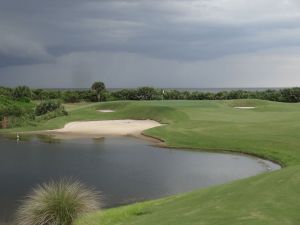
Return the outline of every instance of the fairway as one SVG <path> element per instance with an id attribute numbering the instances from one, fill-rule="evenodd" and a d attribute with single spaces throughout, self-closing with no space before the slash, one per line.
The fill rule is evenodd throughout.
<path id="1" fill-rule="evenodd" d="M 197 150 L 220 151 L 233 151 L 256 155 L 265 158 L 275 161 L 284 166 L 282 170 L 219 186 L 196 191 L 190 193 L 113 209 L 106 210 L 100 213 L 92 214 L 78 220 L 78 224 L 92 225 L 97 224 L 103 225 L 130 224 L 193 225 L 230 225 L 234 224 L 249 225 L 290 225 L 299 224 L 300 220 L 300 131 L 300 105 L 256 100 L 232 100 L 230 101 L 149 101 L 111 102 L 88 105 L 72 106 L 69 116 L 59 117 L 38 125 L 34 130 L 61 128 L 65 124 L 72 121 L 124 119 L 151 119 L 168 125 L 151 129 L 143 132 L 147 135 L 163 140 L 167 146 Z M 255 107 L 254 109 L 243 110 L 234 108 L 238 106 Z M 102 109 L 110 109 L 116 111 L 113 113 L 98 113 Z M 23 128 L 23 130 L 32 130 L 32 127 Z"/>

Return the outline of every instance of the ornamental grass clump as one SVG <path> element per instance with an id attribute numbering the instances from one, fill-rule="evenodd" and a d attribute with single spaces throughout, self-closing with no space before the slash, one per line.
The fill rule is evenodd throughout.
<path id="1" fill-rule="evenodd" d="M 100 196 L 98 192 L 88 188 L 79 182 L 75 181 L 60 180 L 62 181 L 54 182 L 54 181 L 40 185 L 32 191 L 32 192 L 23 202 L 23 203 L 16 213 L 16 225 L 72 225 L 75 219 L 82 214 L 92 212 L 100 209 Z"/>

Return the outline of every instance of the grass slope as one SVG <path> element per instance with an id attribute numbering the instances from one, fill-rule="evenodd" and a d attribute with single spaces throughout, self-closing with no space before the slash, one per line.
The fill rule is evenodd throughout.
<path id="1" fill-rule="evenodd" d="M 28 103 L 20 101 L 15 101 L 10 99 L 10 98 L 3 96 L 0 95 L 0 111 L 12 108 L 17 108 L 21 111 L 26 112 L 32 111 L 34 107 L 34 104 L 32 103 Z"/>
<path id="2" fill-rule="evenodd" d="M 254 154 L 281 162 L 287 167 L 279 171 L 265 174 L 219 186 L 200 190 L 185 194 L 108 210 L 81 218 L 77 223 L 81 225 L 126 225 L 134 224 L 143 225 L 235 225 L 296 225 L 300 223 L 300 104 L 279 103 L 256 100 L 235 100 L 231 101 L 162 101 L 140 102 L 118 102 L 87 105 L 73 106 L 69 116 L 56 118 L 41 124 L 33 129 L 45 129 L 61 127 L 67 122 L 80 120 L 131 119 L 153 119 L 169 125 L 148 130 L 144 133 L 164 140 L 169 146 L 213 150 L 229 150 Z M 100 108 L 109 108 L 117 111 L 113 113 L 100 113 L 95 110 Z M 234 106 L 254 106 L 258 108 L 251 110 L 233 109 Z M 21 130 L 33 130 L 32 126 Z"/>

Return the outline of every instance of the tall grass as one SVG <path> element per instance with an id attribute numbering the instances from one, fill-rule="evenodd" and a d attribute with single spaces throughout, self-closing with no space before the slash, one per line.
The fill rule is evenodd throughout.
<path id="1" fill-rule="evenodd" d="M 33 189 L 32 193 L 23 201 L 23 203 L 16 213 L 16 225 L 71 225 L 76 218 L 81 214 L 95 211 L 100 209 L 100 194 L 89 188 L 77 181 L 61 180 L 62 181 L 45 183 Z"/>

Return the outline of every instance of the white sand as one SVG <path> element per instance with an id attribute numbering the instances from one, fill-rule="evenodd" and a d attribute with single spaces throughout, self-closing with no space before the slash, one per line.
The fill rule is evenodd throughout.
<path id="1" fill-rule="evenodd" d="M 77 122 L 73 122 L 66 124 L 64 128 L 60 129 L 53 130 L 47 131 L 55 135 L 59 138 L 65 134 L 71 138 L 72 136 L 76 138 L 79 137 L 92 136 L 92 137 L 115 136 L 124 136 L 129 135 L 136 136 L 140 136 L 144 130 L 156 127 L 163 125 L 153 120 L 131 120 L 115 120 L 95 121 Z"/>
<path id="2" fill-rule="evenodd" d="M 107 113 L 116 112 L 113 110 L 108 109 L 104 109 L 102 110 L 97 110 L 98 112 Z"/>
<path id="3" fill-rule="evenodd" d="M 240 109 L 255 109 L 257 107 L 235 107 L 233 108 Z"/>

